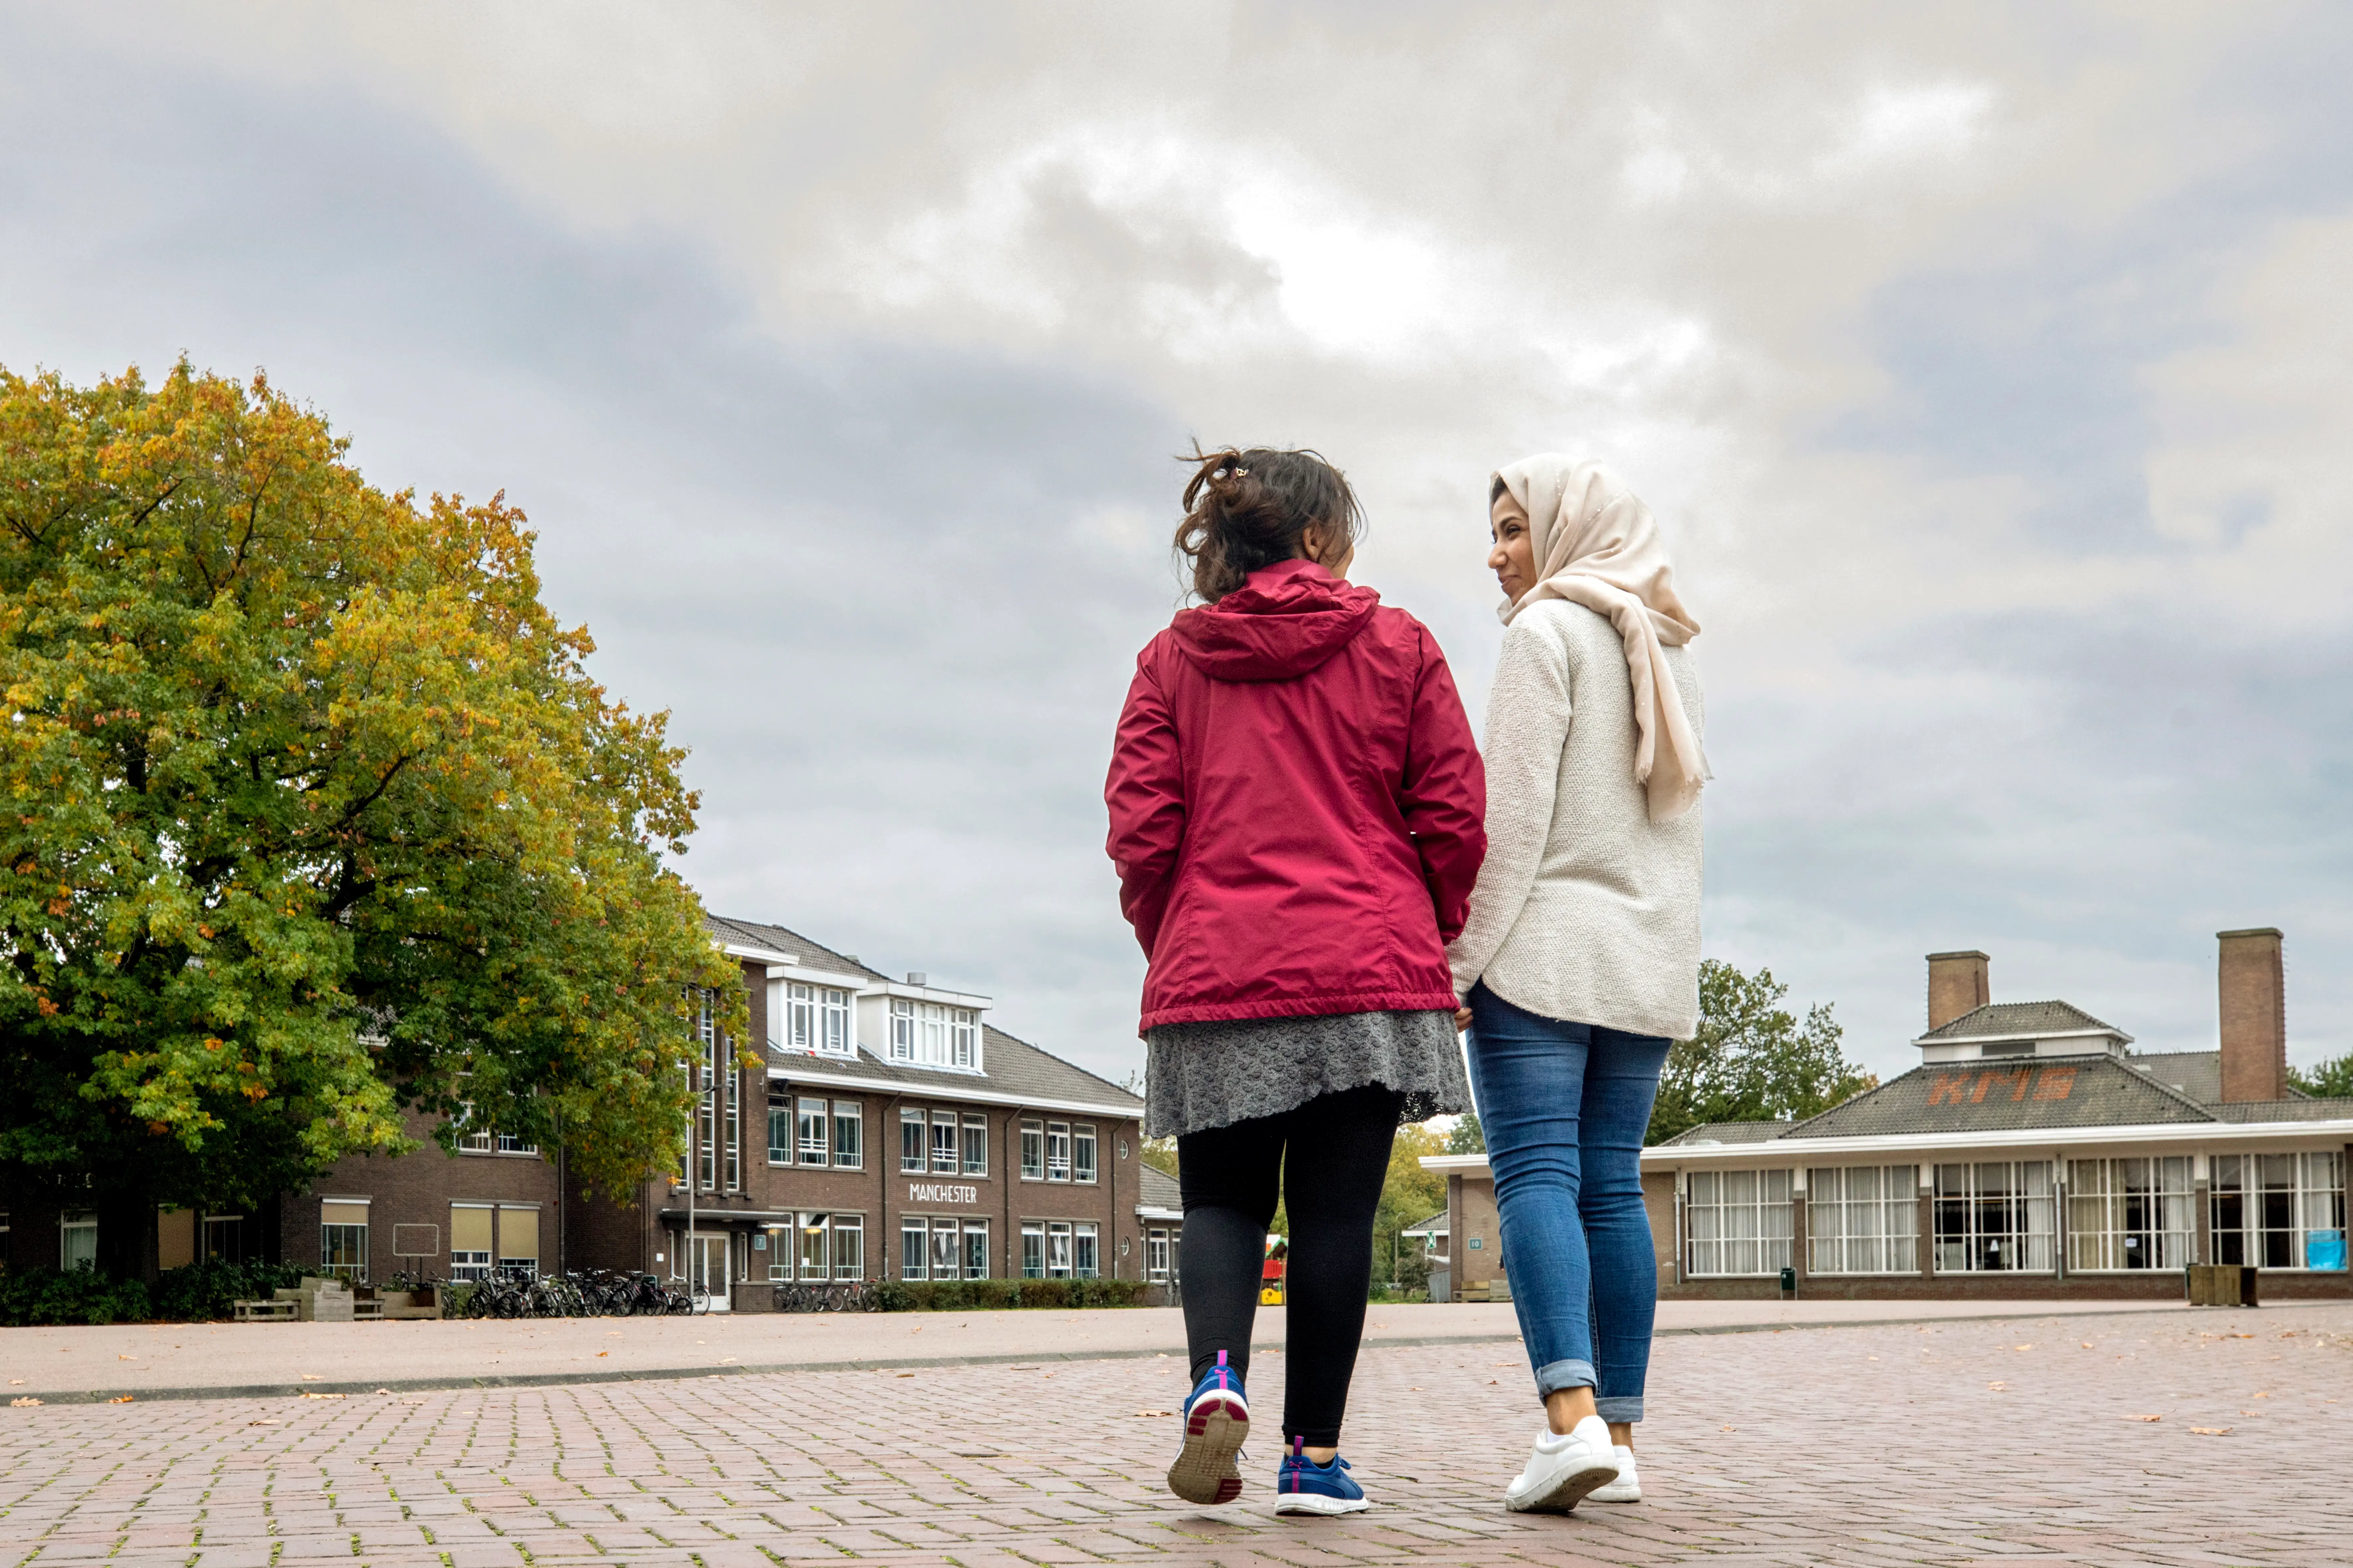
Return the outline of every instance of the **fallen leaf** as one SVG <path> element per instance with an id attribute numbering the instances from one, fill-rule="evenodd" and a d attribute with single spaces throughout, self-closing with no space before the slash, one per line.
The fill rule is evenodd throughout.
<path id="1" fill-rule="evenodd" d="M 2259 1391 L 2253 1394 L 2251 1397 L 2258 1400 L 2266 1399 L 2272 1396 L 2268 1391 Z"/>
<path id="2" fill-rule="evenodd" d="M 2151 1415 L 2132 1415 L 2119 1417 L 2126 1420 L 2143 1423 L 2159 1423 L 2164 1418 L 2160 1413 Z"/>
<path id="3" fill-rule="evenodd" d="M 2005 1391 L 2008 1385 L 2005 1381 L 1992 1381 L 1986 1385 L 1989 1390 L 1998 1391 Z"/>
<path id="4" fill-rule="evenodd" d="M 37 1397 L 19 1396 L 11 1401 L 12 1407 L 26 1407 L 41 1405 L 44 1402 Z"/>
<path id="5" fill-rule="evenodd" d="M 2082 1348 L 2096 1348 L 2093 1342 L 2082 1342 Z"/>
<path id="6" fill-rule="evenodd" d="M 380 1387 L 375 1392 L 378 1394 L 383 1395 L 390 1395 L 391 1392 L 387 1387 Z"/>
<path id="7" fill-rule="evenodd" d="M 274 1426 L 281 1424 L 274 1419 L 259 1419 L 248 1422 L 249 1426 Z"/>
<path id="8" fill-rule="evenodd" d="M 596 1353 L 601 1358 L 609 1356 L 609 1351 L 601 1351 Z"/>
<path id="9" fill-rule="evenodd" d="M 301 1381 L 323 1381 L 323 1374 L 318 1374 L 303 1373 L 300 1374 Z"/>
<path id="10" fill-rule="evenodd" d="M 1487 1380 L 1487 1385 L 1493 1386 L 1499 1384 L 1499 1380 Z"/>
<path id="11" fill-rule="evenodd" d="M 2035 1348 L 2034 1344 L 2032 1342 L 2015 1345 L 2012 1350 L 2019 1352 L 2029 1352 Z"/>
<path id="12" fill-rule="evenodd" d="M 134 1402 L 135 1395 L 126 1394 L 105 1401 L 110 1404 L 122 1404 Z"/>
<path id="13" fill-rule="evenodd" d="M 1730 1425 L 1725 1425 L 1722 1426 L 1722 1431 L 1732 1432 L 1736 1430 L 1736 1426 Z"/>
<path id="14" fill-rule="evenodd" d="M 1417 1385 L 1409 1388 L 1409 1392 L 1421 1392 L 1426 1391 L 1421 1387 Z"/>
<path id="15" fill-rule="evenodd" d="M 901 1378 L 913 1378 L 916 1374 L 909 1373 L 905 1373 L 895 1374 Z"/>
<path id="16" fill-rule="evenodd" d="M 2195 1435 L 2211 1436 L 2229 1435 L 2234 1428 L 2226 1427 L 2192 1427 L 2189 1429 Z"/>
<path id="17" fill-rule="evenodd" d="M 298 1396 L 304 1399 L 329 1400 L 340 1400 L 347 1396 L 341 1393 L 321 1393 L 310 1391 L 302 1391 Z"/>
<path id="18" fill-rule="evenodd" d="M 12 1385 L 22 1385 L 27 1381 L 23 1378 L 11 1378 L 8 1383 Z"/>
<path id="19" fill-rule="evenodd" d="M 135 1354 L 118 1354 L 118 1361 L 129 1361 L 135 1360 Z"/>
<path id="20" fill-rule="evenodd" d="M 1135 1415 L 1140 1418 L 1173 1416 L 1176 1413 L 1168 1410 L 1147 1410 L 1135 1411 Z"/>

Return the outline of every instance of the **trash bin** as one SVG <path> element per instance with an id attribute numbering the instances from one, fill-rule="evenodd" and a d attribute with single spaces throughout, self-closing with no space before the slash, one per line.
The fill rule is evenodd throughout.
<path id="1" fill-rule="evenodd" d="M 1779 1273 L 1779 1288 L 1781 1291 L 1794 1297 L 1797 1287 L 1796 1274 L 1793 1267 L 1783 1267 Z"/>
<path id="2" fill-rule="evenodd" d="M 2232 1307 L 2259 1305 L 2258 1270 L 2252 1266 L 2230 1265 L 2190 1265 L 2186 1268 L 2186 1297 L 2190 1305 Z"/>

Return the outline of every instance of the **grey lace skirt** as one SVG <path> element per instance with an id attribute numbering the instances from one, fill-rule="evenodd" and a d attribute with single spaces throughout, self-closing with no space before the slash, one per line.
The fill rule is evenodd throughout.
<path id="1" fill-rule="evenodd" d="M 1167 1025 L 1147 1030 L 1146 1136 L 1179 1135 L 1288 1111 L 1326 1094 L 1378 1083 L 1403 1093 L 1400 1123 L 1471 1110 L 1472 1102 L 1460 1041 L 1448 1011 L 1388 1011 L 1326 1016 Z"/>

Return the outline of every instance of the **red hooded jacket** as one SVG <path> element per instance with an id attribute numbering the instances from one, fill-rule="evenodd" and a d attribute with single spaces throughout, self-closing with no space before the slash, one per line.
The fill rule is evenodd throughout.
<path id="1" fill-rule="evenodd" d="M 1173 1023 L 1456 1007 L 1443 945 L 1459 932 L 1485 847 L 1483 769 L 1447 666 L 1431 635 L 1414 618 L 1310 562 L 1294 560 L 1260 570 L 1213 605 L 1185 610 L 1143 650 L 1118 729 L 1106 789 L 1111 826 L 1107 847 L 1122 881 L 1122 907 L 1149 960 L 1140 1029 Z"/>

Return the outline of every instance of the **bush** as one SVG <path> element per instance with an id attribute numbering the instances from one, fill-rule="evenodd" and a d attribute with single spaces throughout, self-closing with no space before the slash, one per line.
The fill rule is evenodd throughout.
<path id="1" fill-rule="evenodd" d="M 177 1321 L 227 1320 L 234 1316 L 234 1302 L 238 1300 L 269 1300 L 276 1289 L 296 1288 L 306 1271 L 301 1265 L 230 1262 L 217 1258 L 163 1271 L 155 1291 L 156 1317 Z"/>
<path id="2" fill-rule="evenodd" d="M 124 1321 L 143 1321 L 151 1316 L 150 1294 L 142 1281 L 116 1281 L 85 1267 L 66 1272 L 42 1267 L 0 1278 L 0 1324 L 14 1326 L 81 1324 L 99 1325 Z"/>
<path id="3" fill-rule="evenodd" d="M 885 1311 L 989 1310 L 1029 1308 L 1104 1308 L 1139 1305 L 1151 1287 L 1146 1281 L 1124 1279 L 997 1279 L 939 1281 L 879 1281 L 871 1289 L 879 1310 Z"/>

